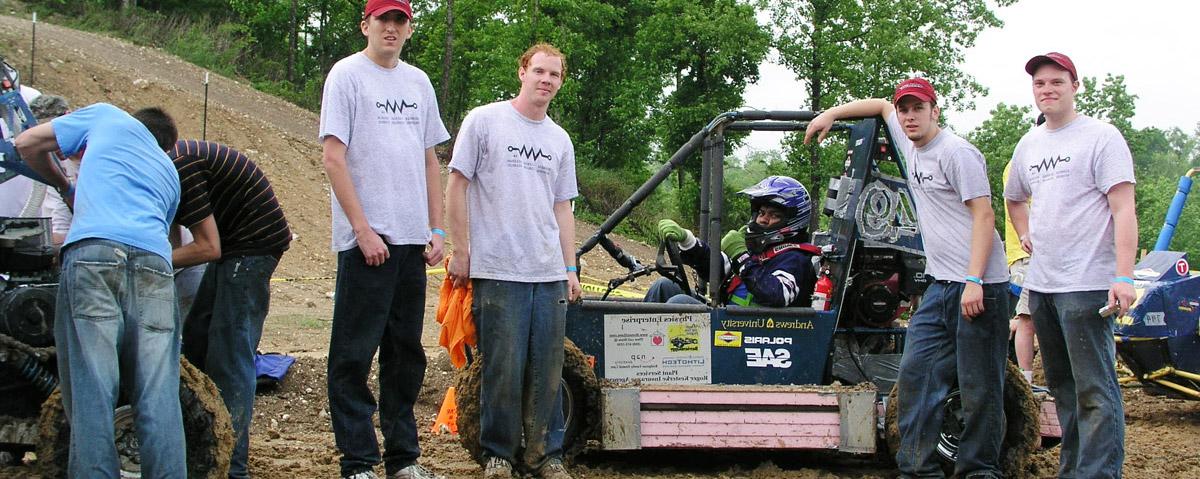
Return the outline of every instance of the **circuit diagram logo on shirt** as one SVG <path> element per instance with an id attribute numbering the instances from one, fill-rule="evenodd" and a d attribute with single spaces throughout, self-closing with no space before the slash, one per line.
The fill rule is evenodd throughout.
<path id="1" fill-rule="evenodd" d="M 924 173 L 920 171 L 913 171 L 913 177 L 919 185 L 923 185 L 927 181 L 932 181 L 934 178 L 932 174 Z"/>
<path id="2" fill-rule="evenodd" d="M 507 151 L 514 154 L 514 156 L 524 157 L 526 159 L 536 162 L 543 159 L 546 161 L 553 161 L 553 158 L 548 154 L 544 152 L 539 148 L 531 147 L 523 145 L 519 146 L 510 146 L 507 147 Z"/>
<path id="3" fill-rule="evenodd" d="M 419 106 L 415 101 L 410 103 L 403 99 L 383 99 L 385 100 L 375 102 L 375 106 L 379 111 L 379 122 L 382 124 L 401 124 L 416 125 L 420 123 L 420 117 L 417 111 Z"/>
<path id="4" fill-rule="evenodd" d="M 1071 157 L 1065 157 L 1059 156 L 1043 158 L 1040 162 L 1029 165 L 1030 183 L 1038 183 L 1052 179 L 1068 177 L 1070 173 L 1069 169 L 1059 169 L 1060 166 L 1070 163 Z"/>

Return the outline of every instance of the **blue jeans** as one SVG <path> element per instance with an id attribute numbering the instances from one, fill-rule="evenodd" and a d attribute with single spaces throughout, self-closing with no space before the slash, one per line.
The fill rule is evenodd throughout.
<path id="1" fill-rule="evenodd" d="M 135 425 L 144 477 L 186 478 L 185 440 L 179 396 L 180 326 L 171 266 L 166 259 L 148 251 L 110 240 L 86 239 L 68 245 L 62 252 L 62 269 L 56 307 L 55 336 L 63 403 L 71 428 L 68 476 L 83 478 L 119 478 L 119 463 L 114 441 L 113 412 L 122 387 L 136 412 Z"/>
<path id="2" fill-rule="evenodd" d="M 479 349 L 484 361 L 481 389 L 481 424 L 480 443 L 484 456 L 502 458 L 514 464 L 523 465 L 533 472 L 539 469 L 549 460 L 560 457 L 562 453 L 561 411 L 559 394 L 564 355 L 563 346 L 567 305 L 566 282 L 528 283 L 476 279 L 473 283 L 474 292 L 472 310 L 477 325 Z M 524 441 L 523 457 L 517 457 L 522 445 L 522 437 Z"/>
<path id="3" fill-rule="evenodd" d="M 383 461 L 389 475 L 416 462 L 420 454 L 417 429 L 413 408 L 421 388 L 426 368 L 426 356 L 421 342 L 425 301 L 426 279 L 422 245 L 388 245 L 390 256 L 381 266 L 368 266 L 358 247 L 338 253 L 338 268 L 327 374 L 328 394 L 336 445 L 343 455 L 340 461 L 341 475 L 346 476 L 369 470 L 381 460 L 372 418 L 376 410 L 376 402 L 367 384 L 375 352 L 379 350 L 379 414 L 384 443 Z"/>
<path id="4" fill-rule="evenodd" d="M 247 464 L 249 437 L 256 385 L 255 355 L 269 307 L 270 293 L 269 281 L 278 263 L 274 256 L 247 256 L 221 259 L 210 263 L 204 272 L 190 312 L 183 326 L 183 350 L 185 357 L 209 376 L 218 388 L 231 417 L 234 435 L 236 439 L 229 471 L 229 478 L 248 478 Z"/>
<path id="5" fill-rule="evenodd" d="M 174 279 L 178 300 L 180 313 L 180 318 L 187 318 L 194 302 L 199 287 L 205 273 L 207 264 L 202 264 L 181 269 L 175 272 Z"/>
<path id="6" fill-rule="evenodd" d="M 642 302 L 649 302 L 675 304 L 705 304 L 701 301 L 684 293 L 683 289 L 676 283 L 666 278 L 658 278 L 649 288 Z"/>
<path id="7" fill-rule="evenodd" d="M 1047 384 L 1054 398 L 1062 433 L 1059 478 L 1121 478 L 1124 455 L 1124 419 L 1122 398 L 1115 370 L 1114 318 L 1101 318 L 1097 311 L 1107 303 L 1107 291 L 1094 291 L 1044 294 L 1031 291 L 1029 296 L 1030 308 L 1043 360 Z"/>
<path id="8" fill-rule="evenodd" d="M 957 477 L 1002 477 L 998 465 L 1005 422 L 1002 399 L 1008 334 L 1008 283 L 984 284 L 984 313 L 969 320 L 962 318 L 960 302 L 964 283 L 936 281 L 926 291 L 918 309 L 912 316 L 906 334 L 905 350 L 901 362 L 898 383 L 899 403 L 898 415 L 901 443 L 895 459 L 903 477 L 943 477 L 936 450 L 943 422 L 943 403 L 956 381 L 960 390 L 964 421 L 955 470 Z"/>

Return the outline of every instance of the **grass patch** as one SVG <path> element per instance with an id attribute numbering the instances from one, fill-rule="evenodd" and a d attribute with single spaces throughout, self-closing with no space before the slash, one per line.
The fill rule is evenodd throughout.
<path id="1" fill-rule="evenodd" d="M 284 328 L 290 327 L 302 329 L 328 329 L 332 323 L 332 319 L 310 314 L 284 314 L 280 315 L 273 315 L 269 318 L 276 326 L 280 326 Z"/>

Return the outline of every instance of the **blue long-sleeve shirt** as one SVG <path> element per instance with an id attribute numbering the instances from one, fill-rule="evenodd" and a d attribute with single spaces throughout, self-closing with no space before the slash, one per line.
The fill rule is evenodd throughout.
<path id="1" fill-rule="evenodd" d="M 773 307 L 806 307 L 811 305 L 811 297 L 816 283 L 816 274 L 812 261 L 816 249 L 810 245 L 786 243 L 770 247 L 766 252 L 749 256 L 740 261 L 733 261 L 721 252 L 723 269 L 722 302 Z M 701 277 L 708 278 L 710 247 L 702 241 L 697 241 L 696 245 L 680 252 L 684 263 L 694 268 Z"/>

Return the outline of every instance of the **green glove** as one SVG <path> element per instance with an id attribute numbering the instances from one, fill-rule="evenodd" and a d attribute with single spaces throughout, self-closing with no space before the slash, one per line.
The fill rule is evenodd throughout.
<path id="1" fill-rule="evenodd" d="M 683 242 L 690 234 L 690 232 L 678 225 L 675 221 L 668 219 L 662 219 L 658 224 L 658 229 L 661 239 L 677 242 Z"/>
<path id="2" fill-rule="evenodd" d="M 733 260 L 748 252 L 748 249 L 745 242 L 745 237 L 743 232 L 739 230 L 731 230 L 721 239 L 721 251 L 728 257 Z"/>

